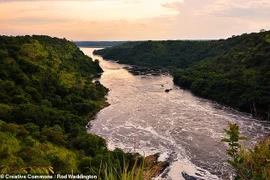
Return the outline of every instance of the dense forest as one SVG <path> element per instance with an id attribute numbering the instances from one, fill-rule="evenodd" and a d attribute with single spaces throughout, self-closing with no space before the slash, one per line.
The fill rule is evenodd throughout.
<path id="1" fill-rule="evenodd" d="M 120 45 L 127 42 L 128 41 L 74 41 L 75 44 L 80 47 L 104 47 L 113 46 Z"/>
<path id="2" fill-rule="evenodd" d="M 182 41 L 178 40 L 158 41 L 130 42 L 117 46 L 96 51 L 94 53 L 102 56 L 106 59 L 116 60 L 120 63 L 128 64 L 151 67 L 166 67 L 173 70 L 174 83 L 183 88 L 188 89 L 200 96 L 208 98 L 241 110 L 251 113 L 255 116 L 260 116 L 266 119 L 270 118 L 270 31 L 257 33 L 245 34 L 234 36 L 225 40 L 197 41 Z"/>
<path id="3" fill-rule="evenodd" d="M 0 36 L 0 145 L 0 170 L 1 174 L 31 173 L 46 174 L 55 173 L 85 173 L 97 175 L 102 179 L 104 175 L 103 166 L 110 167 L 120 171 L 124 163 L 123 158 L 132 159 L 133 155 L 124 153 L 118 149 L 110 152 L 107 148 L 106 141 L 101 137 L 91 134 L 87 134 L 85 126 L 98 111 L 107 104 L 104 96 L 107 94 L 108 90 L 98 82 L 92 82 L 93 77 L 102 72 L 98 61 L 94 61 L 83 53 L 75 44 L 64 39 L 53 38 L 46 36 L 32 36 L 26 36 L 14 37 Z"/>

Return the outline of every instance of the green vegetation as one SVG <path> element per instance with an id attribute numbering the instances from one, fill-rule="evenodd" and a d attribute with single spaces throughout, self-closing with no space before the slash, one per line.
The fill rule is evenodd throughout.
<path id="1" fill-rule="evenodd" d="M 244 148 L 239 144 L 239 140 L 245 140 L 245 137 L 238 135 L 240 134 L 238 125 L 234 124 L 229 124 L 230 128 L 228 130 L 224 129 L 229 138 L 223 138 L 222 141 L 228 143 L 229 147 L 227 150 L 227 154 L 233 159 L 227 161 L 234 169 L 236 172 L 235 180 L 241 179 L 246 180 L 252 179 L 257 180 L 266 180 L 270 179 L 270 138 L 268 137 L 254 147 L 254 149 L 248 149 Z"/>
<path id="2" fill-rule="evenodd" d="M 93 52 L 98 55 L 102 55 L 106 59 L 119 60 L 119 63 L 139 65 L 139 66 L 156 67 L 161 67 L 182 68 L 190 66 L 193 63 L 205 57 L 209 54 L 213 53 L 207 51 L 211 48 L 208 41 L 144 41 L 142 42 L 130 42 L 117 46 L 111 48 L 107 48 Z"/>
<path id="3" fill-rule="evenodd" d="M 134 160 L 131 165 L 127 160 L 128 159 L 123 158 L 123 166 L 121 170 L 120 171 L 111 166 L 110 167 L 106 165 L 102 168 L 104 172 L 105 176 L 104 176 L 106 180 L 119 180 L 117 179 L 126 180 L 148 180 L 153 179 L 152 177 L 159 175 L 162 170 L 170 164 L 167 162 L 159 162 L 157 161 L 159 156 L 158 154 L 151 155 L 146 157 L 142 157 L 138 154 L 135 154 L 134 159 L 136 159 Z"/>
<path id="4" fill-rule="evenodd" d="M 155 41 L 133 42 L 126 43 L 121 45 L 96 51 L 94 53 L 102 56 L 106 59 L 119 60 L 119 63 L 129 64 L 152 67 L 166 67 L 173 70 L 174 83 L 186 89 L 190 89 L 194 94 L 211 99 L 257 116 L 259 115 L 266 119 L 270 119 L 270 31 L 258 33 L 245 34 L 224 40 L 206 41 Z"/>
<path id="5" fill-rule="evenodd" d="M 74 42 L 77 46 L 82 47 L 103 47 L 114 46 L 122 44 L 127 42 L 129 41 L 76 41 Z"/>
<path id="6" fill-rule="evenodd" d="M 133 154 L 124 154 L 122 150 L 108 151 L 106 141 L 101 137 L 91 134 L 87 134 L 85 126 L 98 111 L 103 107 L 107 105 L 105 97 L 108 90 L 98 82 L 93 83 L 92 78 L 102 71 L 97 61 L 93 61 L 87 56 L 83 54 L 75 44 L 64 39 L 53 38 L 46 36 L 30 36 L 14 37 L 0 36 L 0 145 L 0 173 L 33 173 L 38 174 L 47 173 L 87 173 L 96 175 L 100 175 L 101 180 L 105 178 L 105 171 L 99 166 L 102 164 L 115 168 L 119 173 L 123 166 L 123 158 L 128 159 L 131 168 L 134 163 Z"/>

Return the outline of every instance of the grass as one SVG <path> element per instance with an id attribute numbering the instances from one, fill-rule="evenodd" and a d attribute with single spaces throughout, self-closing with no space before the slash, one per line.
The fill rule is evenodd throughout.
<path id="1" fill-rule="evenodd" d="M 270 180 L 270 134 L 262 141 L 256 144 L 253 149 L 249 148 L 248 149 L 241 146 L 238 141 L 246 138 L 239 136 L 240 133 L 238 129 L 238 125 L 234 124 L 230 124 L 230 129 L 224 131 L 229 135 L 229 138 L 223 138 L 222 141 L 228 143 L 229 147 L 227 150 L 227 153 L 231 158 L 227 161 L 234 169 L 237 175 L 233 178 L 236 180 L 242 179 L 247 180 L 251 179 L 256 180 Z"/>
<path id="2" fill-rule="evenodd" d="M 101 163 L 99 174 L 99 176 L 98 180 L 148 180 L 152 179 L 153 176 L 155 171 L 152 170 L 154 170 L 153 166 L 148 167 L 145 157 L 143 157 L 141 162 L 140 163 L 137 157 L 134 164 L 130 168 L 130 165 L 124 157 L 124 159 L 123 166 L 120 172 L 114 167 L 112 166 L 105 165 L 105 168 Z M 100 174 L 104 173 L 104 177 Z M 102 165 L 104 168 L 103 170 Z"/>

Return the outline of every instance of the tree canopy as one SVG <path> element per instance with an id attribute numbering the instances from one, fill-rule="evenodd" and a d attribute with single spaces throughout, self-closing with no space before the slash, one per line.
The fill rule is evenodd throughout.
<path id="1" fill-rule="evenodd" d="M 90 172 L 93 174 L 98 174 L 101 162 L 113 164 L 115 168 L 119 168 L 121 164 L 118 160 L 117 156 L 126 156 L 123 151 L 117 150 L 116 152 L 107 150 L 106 141 L 101 137 L 91 134 L 87 134 L 85 126 L 100 109 L 107 105 L 105 96 L 109 90 L 99 83 L 92 82 L 94 77 L 103 71 L 97 61 L 93 61 L 87 56 L 72 42 L 62 39 L 33 35 L 35 36 L 22 36 L 14 37 L 0 36 L 0 140 L 1 144 L 0 151 L 0 173 L 19 173 L 23 169 L 23 173 L 41 173 L 40 168 L 35 172 L 33 167 L 53 167 L 54 173 L 83 173 Z"/>

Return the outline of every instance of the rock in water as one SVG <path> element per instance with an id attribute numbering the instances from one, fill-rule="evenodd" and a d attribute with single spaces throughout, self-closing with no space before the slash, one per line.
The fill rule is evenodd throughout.
<path id="1" fill-rule="evenodd" d="M 173 89 L 166 89 L 165 92 L 169 92 Z"/>

